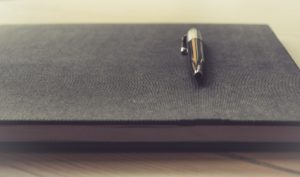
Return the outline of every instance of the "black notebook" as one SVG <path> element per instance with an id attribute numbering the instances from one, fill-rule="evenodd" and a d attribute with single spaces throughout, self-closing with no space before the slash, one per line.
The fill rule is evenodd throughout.
<path id="1" fill-rule="evenodd" d="M 201 24 L 145 24 L 141 25 L 129 24 L 80 24 L 76 25 L 4 25 L 0 27 L 0 142 L 75 142 L 195 142 L 300 142 L 300 74 L 299 69 L 272 31 L 267 25 L 223 25 Z M 180 38 L 192 27 L 197 27 L 203 34 L 206 60 L 204 77 L 200 85 L 192 76 L 190 61 L 180 54 Z"/>

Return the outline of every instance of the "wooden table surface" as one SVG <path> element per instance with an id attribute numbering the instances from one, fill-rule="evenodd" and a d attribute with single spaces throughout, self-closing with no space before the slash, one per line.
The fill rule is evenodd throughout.
<path id="1" fill-rule="evenodd" d="M 294 0 L 184 0 L 154 0 L 148 1 L 140 0 L 49 0 L 0 0 L 0 25 L 11 24 L 22 24 L 91 23 L 184 23 L 188 22 L 195 23 L 246 23 L 269 24 L 295 61 L 300 67 L 300 0 Z M 0 152 L 0 177 L 12 177 L 69 176 L 128 176 L 132 177 L 137 176 L 261 176 L 300 176 L 300 151 L 298 152 L 276 152 L 214 153 L 95 153 L 68 153 L 50 152 L 46 153 L 30 152 Z"/>
<path id="2" fill-rule="evenodd" d="M 252 177 L 265 176 L 263 177 L 276 176 L 284 177 L 291 176 L 300 176 L 300 153 L 290 152 L 278 153 L 204 153 L 197 153 L 0 153 L 0 177 L 18 176 L 23 177 L 51 177 L 62 176 L 71 177 L 84 176 L 89 177 L 100 176 L 111 177 L 109 176 L 135 177 L 144 176 L 142 177 L 159 176 L 237 176 L 247 176 Z"/>

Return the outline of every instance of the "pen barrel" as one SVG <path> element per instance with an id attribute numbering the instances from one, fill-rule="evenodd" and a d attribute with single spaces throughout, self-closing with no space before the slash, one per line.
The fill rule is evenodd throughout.
<path id="1" fill-rule="evenodd" d="M 198 76 L 202 76 L 203 75 L 203 71 L 204 57 L 203 44 L 202 39 L 198 38 L 192 38 L 187 42 L 188 52 L 192 67 L 193 70 L 193 74 Z"/>
<path id="2" fill-rule="evenodd" d="M 194 76 L 199 77 L 201 77 L 203 74 L 204 55 L 203 44 L 203 39 L 201 33 L 195 28 L 191 28 L 187 33 L 186 41 L 187 41 L 188 54 L 190 59 Z"/>

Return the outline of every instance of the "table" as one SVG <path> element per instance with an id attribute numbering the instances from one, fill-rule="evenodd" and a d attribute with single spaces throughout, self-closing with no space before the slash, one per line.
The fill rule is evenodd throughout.
<path id="1" fill-rule="evenodd" d="M 232 23 L 242 23 L 269 24 L 299 67 L 300 67 L 300 1 L 296 0 L 242 0 L 164 0 L 155 0 L 149 1 L 141 0 L 45 0 L 1 0 L 0 5 L 0 25 L 11 24 L 46 24 L 69 23 Z M 300 176 L 300 152 L 257 152 L 207 153 L 203 152 L 191 153 L 91 153 L 86 152 L 78 153 L 54 152 L 0 152 L 0 176 L 20 176 L 24 177 L 39 176 L 128 176 L 245 176 Z"/>
<path id="2" fill-rule="evenodd" d="M 116 176 L 131 177 L 173 176 L 250 176 L 262 176 L 266 177 L 271 176 L 300 176 L 300 153 L 295 152 L 275 153 L 200 153 L 110 153 L 23 153 L 0 153 L 0 176 L 7 177 L 13 176 L 32 177 L 54 177 L 58 176 L 69 177 L 86 176 L 90 177 L 99 176 L 112 177 Z"/>

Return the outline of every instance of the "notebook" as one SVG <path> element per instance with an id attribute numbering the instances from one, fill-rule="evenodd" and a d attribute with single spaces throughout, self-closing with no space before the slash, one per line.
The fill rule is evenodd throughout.
<path id="1" fill-rule="evenodd" d="M 193 24 L 59 24 L 55 25 L 0 25 L 0 142 L 300 142 L 300 70 L 272 31 L 268 25 Z M 191 64 L 187 57 L 180 55 L 180 46 L 181 38 L 191 26 L 198 28 L 203 36 L 206 61 L 203 81 L 199 84 L 191 74 Z"/>

